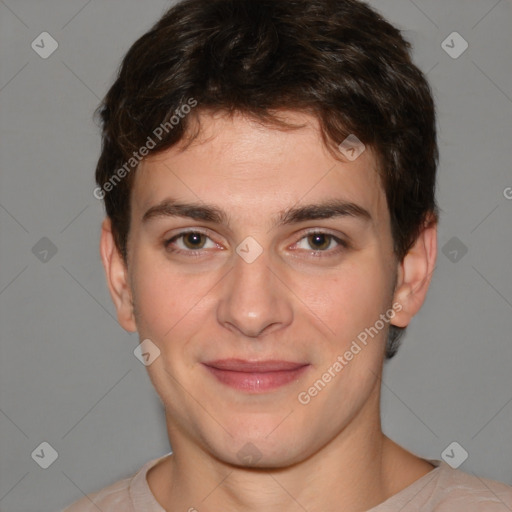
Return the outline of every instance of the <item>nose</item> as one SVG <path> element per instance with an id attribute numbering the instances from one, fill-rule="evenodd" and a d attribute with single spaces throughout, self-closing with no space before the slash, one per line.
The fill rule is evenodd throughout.
<path id="1" fill-rule="evenodd" d="M 257 338 L 279 330 L 291 324 L 293 317 L 292 303 L 289 290 L 282 281 L 276 268 L 271 268 L 271 264 L 264 251 L 255 261 L 249 263 L 238 255 L 234 254 L 234 268 L 226 277 L 222 284 L 221 297 L 218 304 L 217 317 L 220 324 L 232 331 L 250 338 Z"/>

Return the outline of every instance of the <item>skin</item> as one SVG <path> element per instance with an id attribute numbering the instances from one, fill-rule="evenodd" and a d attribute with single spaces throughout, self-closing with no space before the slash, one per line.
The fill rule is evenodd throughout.
<path id="1" fill-rule="evenodd" d="M 284 120 L 304 127 L 287 131 L 260 124 L 242 115 L 200 114 L 200 136 L 183 151 L 178 146 L 145 160 L 137 171 L 133 190 L 127 264 L 123 261 L 114 243 L 108 218 L 102 223 L 101 255 L 120 324 L 128 331 L 138 331 L 141 340 L 149 339 L 160 349 L 160 356 L 146 369 L 166 409 L 167 429 L 173 453 L 148 472 L 147 480 L 155 498 L 166 510 L 233 511 L 338 511 L 362 511 L 374 507 L 429 472 L 434 466 L 398 446 L 381 432 L 379 401 L 387 325 L 305 406 L 296 397 L 317 381 L 350 346 L 359 333 L 374 324 L 395 303 L 401 304 L 391 323 L 404 328 L 424 302 L 436 258 L 436 224 L 428 223 L 403 261 L 398 262 L 393 252 L 389 212 L 372 151 L 368 148 L 354 161 L 335 158 L 323 145 L 316 119 L 303 113 L 283 111 Z M 201 362 L 233 357 L 252 361 L 281 360 L 310 363 L 298 379 L 278 389 L 256 394 L 230 388 L 211 375 Z M 355 203 L 369 212 L 371 219 L 348 215 L 307 220 L 291 225 L 275 225 L 275 217 L 289 208 L 323 202 L 329 198 Z M 169 197 L 182 202 L 215 205 L 224 211 L 230 224 L 164 215 L 142 221 L 145 211 Z M 235 252 L 238 245 L 248 236 L 254 237 L 264 252 L 250 264 Z M 188 228 L 207 234 L 191 241 L 200 247 L 197 257 L 191 256 L 190 239 L 180 238 L 166 247 L 165 242 Z M 237 453 L 251 442 L 262 456 L 242 462 Z M 307 237 L 312 228 L 348 242 L 347 248 L 328 237 L 312 240 Z"/>

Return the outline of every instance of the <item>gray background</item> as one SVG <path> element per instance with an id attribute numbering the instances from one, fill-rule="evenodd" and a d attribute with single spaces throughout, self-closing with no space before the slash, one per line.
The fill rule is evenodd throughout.
<path id="1" fill-rule="evenodd" d="M 100 147 L 99 131 L 92 121 L 92 113 L 112 81 L 121 58 L 132 43 L 154 23 L 170 3 L 163 0 L 140 1 L 132 0 L 0 0 L 0 103 L 1 121 L 0 258 L 1 356 L 0 379 L 0 510 L 7 512 L 52 511 L 136 471 L 144 462 L 169 452 L 162 408 L 142 365 L 133 355 L 138 335 L 125 333 L 117 324 L 97 251 L 103 205 L 93 197 L 93 171 Z M 442 209 L 438 263 L 426 304 L 412 324 L 397 357 L 387 364 L 383 381 L 383 427 L 392 438 L 420 456 L 439 459 L 443 450 L 455 440 L 470 454 L 460 469 L 512 484 L 512 343 L 512 269 L 512 199 L 511 145 L 512 123 L 512 3 L 507 0 L 376 0 L 371 3 L 400 28 L 415 47 L 415 61 L 432 82 L 439 113 L 439 202 Z M 44 30 L 50 33 L 60 46 L 48 59 L 41 58 L 30 46 Z M 58 459 L 47 469 L 42 469 L 30 455 L 45 440 L 58 452 Z M 440 45 L 455 30 L 470 44 L 467 50 L 455 60 Z M 58 252 L 49 252 L 43 236 L 51 240 Z"/>

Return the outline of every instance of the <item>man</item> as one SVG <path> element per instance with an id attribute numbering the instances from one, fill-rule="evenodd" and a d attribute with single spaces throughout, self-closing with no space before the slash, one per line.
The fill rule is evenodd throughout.
<path id="1" fill-rule="evenodd" d="M 371 511 L 422 510 L 506 511 L 512 507 L 512 489 L 504 484 L 472 477 L 438 460 L 425 460 L 402 448 L 383 434 L 380 423 L 380 381 L 384 360 L 395 355 L 400 335 L 425 300 L 436 258 L 437 208 L 434 195 L 437 154 L 434 107 L 428 83 L 412 62 L 401 33 L 363 3 L 353 0 L 185 0 L 171 9 L 129 51 L 100 111 L 103 124 L 103 146 L 96 173 L 95 195 L 105 201 L 107 215 L 101 234 L 101 256 L 121 327 L 138 332 L 148 373 L 164 405 L 172 453 L 145 464 L 138 474 L 79 501 L 67 510 L 208 511 Z"/>

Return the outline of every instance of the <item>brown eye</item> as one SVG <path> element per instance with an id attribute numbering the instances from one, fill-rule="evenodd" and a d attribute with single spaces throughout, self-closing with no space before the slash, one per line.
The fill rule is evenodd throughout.
<path id="1" fill-rule="evenodd" d="M 310 256 L 321 257 L 335 256 L 349 248 L 349 243 L 330 233 L 322 231 L 311 231 L 305 234 L 294 246 L 294 249 L 298 249 L 305 252 Z"/>
<path id="2" fill-rule="evenodd" d="M 184 231 L 163 242 L 165 249 L 170 252 L 186 256 L 198 256 L 205 255 L 209 250 L 216 249 L 222 249 L 207 234 L 199 231 Z"/>
<path id="3" fill-rule="evenodd" d="M 308 236 L 307 239 L 310 246 L 315 250 L 324 250 L 328 249 L 331 243 L 333 237 L 330 235 L 322 233 L 315 233 Z"/>
<path id="4" fill-rule="evenodd" d="M 195 232 L 190 232 L 182 235 L 183 243 L 187 248 L 192 250 L 199 249 L 203 248 L 206 242 L 207 238 L 203 233 Z"/>

